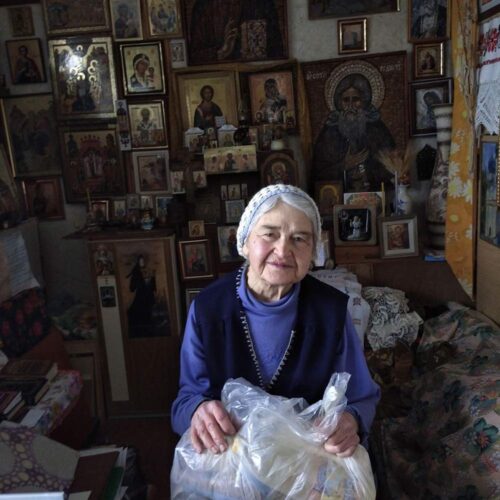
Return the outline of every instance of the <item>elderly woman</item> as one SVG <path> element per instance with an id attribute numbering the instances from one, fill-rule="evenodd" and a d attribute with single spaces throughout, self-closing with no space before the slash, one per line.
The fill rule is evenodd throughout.
<path id="1" fill-rule="evenodd" d="M 229 378 L 243 377 L 270 393 L 288 397 L 303 397 L 311 404 L 320 400 L 333 372 L 349 372 L 351 377 L 347 391 L 348 404 L 335 431 L 325 443 L 326 451 L 345 457 L 352 455 L 360 441 L 365 444 L 379 397 L 379 389 L 370 376 L 360 343 L 347 310 L 348 296 L 308 275 L 308 271 L 318 243 L 321 227 L 319 212 L 313 200 L 303 191 L 293 186 L 278 184 L 264 187 L 252 198 L 242 215 L 237 234 L 237 249 L 247 262 L 236 272 L 226 275 L 203 290 L 190 306 L 181 354 L 180 390 L 172 408 L 172 423 L 175 431 L 182 435 L 189 427 L 193 446 L 199 453 L 206 449 L 214 453 L 226 451 L 227 445 L 223 436 L 237 432 L 220 400 L 222 387 Z"/>

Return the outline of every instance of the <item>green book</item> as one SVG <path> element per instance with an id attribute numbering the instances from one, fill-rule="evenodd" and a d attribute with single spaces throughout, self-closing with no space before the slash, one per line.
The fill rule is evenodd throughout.
<path id="1" fill-rule="evenodd" d="M 107 483 L 102 496 L 102 500 L 114 500 L 118 491 L 121 486 L 124 474 L 124 467 L 113 467 L 108 477 Z"/>

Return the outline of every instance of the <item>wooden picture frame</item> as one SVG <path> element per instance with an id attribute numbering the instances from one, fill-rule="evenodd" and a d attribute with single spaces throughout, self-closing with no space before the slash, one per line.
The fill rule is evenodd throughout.
<path id="1" fill-rule="evenodd" d="M 179 0 L 144 0 L 145 16 L 147 20 L 148 38 L 165 38 L 178 37 L 182 36 L 182 16 Z"/>
<path id="2" fill-rule="evenodd" d="M 237 240 L 236 236 L 237 232 L 237 225 L 226 226 L 218 226 L 217 229 L 218 244 L 219 262 L 221 263 L 242 261 L 244 259 L 239 254 L 237 248 Z"/>
<path id="3" fill-rule="evenodd" d="M 140 209 L 143 210 L 149 210 L 153 209 L 153 195 L 149 194 L 141 194 L 139 195 L 140 199 Z"/>
<path id="4" fill-rule="evenodd" d="M 142 18 L 141 7 L 141 0 L 109 0 L 110 13 L 114 41 L 122 41 L 141 40 L 143 37 Z"/>
<path id="5" fill-rule="evenodd" d="M 92 199 L 90 202 L 90 212 L 94 221 L 98 223 L 102 223 L 109 220 L 109 200 L 97 199 Z"/>
<path id="6" fill-rule="evenodd" d="M 347 54 L 367 52 L 368 48 L 367 39 L 368 41 L 368 21 L 366 17 L 361 18 L 343 19 L 337 21 L 338 43 L 338 54 Z"/>
<path id="7" fill-rule="evenodd" d="M 445 65 L 444 42 L 432 42 L 430 43 L 421 43 L 413 45 L 413 62 L 414 78 L 416 79 L 431 78 L 437 78 L 445 76 Z"/>
<path id="8" fill-rule="evenodd" d="M 250 2 L 243 0 L 215 4 L 198 0 L 184 0 L 183 5 L 190 65 L 194 65 L 240 61 L 258 61 L 282 59 L 288 59 L 288 39 L 287 4 L 286 0 L 262 0 L 255 2 Z M 236 36 L 224 43 L 226 32 L 232 28 Z M 212 20 L 208 28 L 207 20 Z"/>
<path id="9" fill-rule="evenodd" d="M 178 244 L 181 266 L 181 278 L 185 281 L 199 279 L 213 278 L 214 276 L 209 239 L 199 239 L 197 240 L 189 240 L 179 241 Z"/>
<path id="10" fill-rule="evenodd" d="M 108 7 L 108 2 L 105 0 L 87 0 L 83 2 L 72 0 L 42 0 L 46 26 L 48 36 L 57 36 L 71 34 L 77 34 L 99 32 L 109 32 L 111 28 Z"/>
<path id="11" fill-rule="evenodd" d="M 7 141 L 8 150 L 16 177 L 36 177 L 61 174 L 62 166 L 54 105 L 54 99 L 52 94 L 38 94 L 36 95 L 25 95 L 3 99 L 0 103 Z M 36 119 L 29 119 L 29 117 L 36 117 Z M 27 140 L 28 136 L 32 140 Z"/>
<path id="12" fill-rule="evenodd" d="M 35 32 L 31 7 L 28 5 L 15 7 L 7 7 L 11 30 L 11 35 L 14 37 L 29 37 L 34 36 Z"/>
<path id="13" fill-rule="evenodd" d="M 136 192 L 143 194 L 148 194 L 161 193 L 170 191 L 169 178 L 169 152 L 166 150 L 154 150 L 134 151 L 132 154 L 132 160 Z"/>
<path id="14" fill-rule="evenodd" d="M 241 199 L 235 200 L 227 200 L 224 202 L 225 206 L 225 222 L 229 224 L 234 223 L 239 223 L 242 215 L 245 209 L 245 201 Z"/>
<path id="15" fill-rule="evenodd" d="M 357 15 L 368 15 L 399 11 L 400 9 L 400 1 L 396 0 L 378 1 L 375 6 L 372 0 L 363 0 L 355 2 L 343 1 L 340 2 L 332 0 L 321 1 L 315 0 L 308 0 L 308 9 L 309 19 L 318 19 L 334 17 L 349 17 Z"/>
<path id="16" fill-rule="evenodd" d="M 128 103 L 128 111 L 130 127 L 130 132 L 133 149 L 149 149 L 160 148 L 168 146 L 167 134 L 165 116 L 164 101 L 161 100 L 157 101 L 146 101 L 138 103 Z"/>
<path id="17" fill-rule="evenodd" d="M 127 203 L 125 198 L 120 198 L 122 199 L 116 199 L 112 200 L 112 213 L 111 218 L 118 221 L 122 221 L 126 219 L 127 213 Z"/>
<path id="18" fill-rule="evenodd" d="M 340 181 L 319 181 L 314 184 L 315 191 L 314 199 L 318 207 L 320 215 L 324 216 L 333 217 L 333 206 L 339 204 L 343 204 L 343 183 Z"/>
<path id="19" fill-rule="evenodd" d="M 478 17 L 479 21 L 483 21 L 497 14 L 500 10 L 500 0 L 489 0 L 491 1 L 484 2 L 478 1 Z"/>
<path id="20" fill-rule="evenodd" d="M 188 234 L 190 238 L 196 238 L 205 237 L 205 224 L 203 220 L 192 220 L 188 221 Z"/>
<path id="21" fill-rule="evenodd" d="M 381 256 L 383 258 L 395 258 L 402 257 L 417 256 L 419 252 L 418 229 L 417 216 L 393 216 L 389 217 L 384 217 L 379 219 L 379 233 Z"/>
<path id="22" fill-rule="evenodd" d="M 60 177 L 44 177 L 35 179 L 24 179 L 23 183 L 23 187 L 26 197 L 26 204 L 29 216 L 37 217 L 42 220 L 59 220 L 65 218 L 64 203 L 60 181 Z"/>
<path id="23" fill-rule="evenodd" d="M 436 41 L 448 39 L 450 35 L 450 0 L 409 0 L 408 5 L 408 41 L 412 43 L 426 41 Z"/>
<path id="24" fill-rule="evenodd" d="M 123 77 L 123 88 L 125 96 L 152 94 L 164 94 L 166 91 L 166 84 L 164 76 L 163 51 L 161 41 L 130 44 L 124 44 L 120 45 Z"/>
<path id="25" fill-rule="evenodd" d="M 69 203 L 86 201 L 89 195 L 96 197 L 106 197 L 121 196 L 125 194 L 125 187 L 124 170 L 122 166 L 121 153 L 118 146 L 118 139 L 115 126 L 96 125 L 96 128 L 80 127 L 60 128 L 60 140 L 64 165 L 63 172 L 66 201 Z"/>
<path id="26" fill-rule="evenodd" d="M 190 312 L 189 311 L 191 304 L 196 297 L 202 290 L 202 288 L 186 288 L 185 291 L 186 312 L 186 314 Z"/>
<path id="27" fill-rule="evenodd" d="M 480 174 L 479 178 L 478 225 L 478 235 L 480 239 L 496 246 L 500 248 L 500 204 L 498 203 L 500 194 L 499 183 L 500 176 L 499 159 L 499 136 L 482 136 L 480 141 L 479 168 Z"/>
<path id="28" fill-rule="evenodd" d="M 377 158 L 377 153 L 383 149 L 394 149 L 404 151 L 408 140 L 407 63 L 407 52 L 400 51 L 379 54 L 345 57 L 331 60 L 306 62 L 301 64 L 304 79 L 311 126 L 312 159 L 310 171 L 311 181 L 344 181 L 344 191 L 378 191 L 382 182 L 389 184 L 393 176 Z M 363 133 L 372 145 L 368 156 L 351 169 L 345 169 L 347 152 L 355 140 L 354 132 L 341 133 L 339 128 L 345 105 L 351 99 L 356 99 L 362 104 L 359 114 L 371 123 Z M 370 168 L 364 168 L 370 163 Z M 362 121 L 358 125 L 363 126 Z"/>
<path id="29" fill-rule="evenodd" d="M 56 113 L 59 119 L 91 119 L 116 118 L 115 102 L 117 98 L 112 40 L 110 37 L 97 37 L 95 38 L 76 38 L 49 40 L 49 55 L 56 108 Z"/>
<path id="30" fill-rule="evenodd" d="M 170 59 L 171 67 L 176 69 L 186 67 L 188 64 L 187 55 L 187 51 L 185 39 L 169 39 Z"/>
<path id="31" fill-rule="evenodd" d="M 265 186 L 273 184 L 285 184 L 298 185 L 298 170 L 297 163 L 290 155 L 283 153 L 277 153 L 271 152 L 262 164 L 261 169 L 261 182 L 262 186 Z"/>
<path id="32" fill-rule="evenodd" d="M 186 191 L 184 171 L 177 170 L 170 172 L 170 177 L 172 189 L 172 194 L 184 194 Z"/>
<path id="33" fill-rule="evenodd" d="M 220 72 L 197 73 L 177 73 L 176 76 L 179 95 L 186 97 L 180 101 L 183 130 L 194 127 L 198 127 L 204 130 L 217 127 L 216 117 L 225 117 L 226 123 L 236 125 L 238 121 L 237 117 L 238 103 L 237 96 L 236 75 L 235 71 L 218 71 Z M 210 102 L 210 115 L 205 114 L 200 106 L 207 107 Z"/>
<path id="34" fill-rule="evenodd" d="M 376 235 L 376 211 L 374 206 L 370 205 L 334 205 L 334 212 L 333 224 L 334 232 L 334 242 L 336 246 L 366 246 L 375 245 L 377 240 Z"/>
<path id="35" fill-rule="evenodd" d="M 11 79 L 13 85 L 28 84 L 34 84 L 43 83 L 47 81 L 40 38 L 29 38 L 23 39 L 8 40 L 5 42 L 6 48 L 6 52 L 8 57 Z"/>
<path id="36" fill-rule="evenodd" d="M 204 154 L 204 162 L 205 170 L 207 175 L 234 173 L 257 171 L 257 155 L 255 146 L 251 145 L 241 146 L 223 148 L 219 148 L 205 149 Z"/>
<path id="37" fill-rule="evenodd" d="M 248 83 L 250 99 L 250 104 L 253 124 L 263 124 L 267 123 L 280 124 L 285 128 L 293 131 L 296 127 L 296 102 L 294 78 L 294 72 L 291 70 L 281 70 L 279 71 L 252 73 L 248 74 Z"/>
<path id="38" fill-rule="evenodd" d="M 434 135 L 436 132 L 436 123 L 432 106 L 436 104 L 451 103 L 452 93 L 452 78 L 444 78 L 446 79 L 433 80 L 418 82 L 412 82 L 410 85 L 410 131 L 412 136 L 417 136 Z"/>

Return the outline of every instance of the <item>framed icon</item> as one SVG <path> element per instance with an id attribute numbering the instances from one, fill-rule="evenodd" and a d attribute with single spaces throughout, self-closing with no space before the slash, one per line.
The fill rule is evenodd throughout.
<path id="1" fill-rule="evenodd" d="M 111 20 L 113 31 L 113 36 L 116 41 L 121 41 L 140 40 L 143 38 L 142 29 L 142 21 L 140 0 L 110 0 L 110 8 Z"/>
<path id="2" fill-rule="evenodd" d="M 336 246 L 351 246 L 372 245 L 376 245 L 376 212 L 374 206 L 354 205 L 334 205 L 334 242 Z"/>
<path id="3" fill-rule="evenodd" d="M 169 191 L 169 179 L 168 158 L 169 160 L 168 150 L 160 150 L 156 151 L 137 151 L 132 153 L 132 158 L 136 190 L 137 192 L 146 194 L 151 193 L 164 192 Z M 151 203 L 150 208 L 153 208 Z"/>
<path id="4" fill-rule="evenodd" d="M 122 60 L 123 76 L 123 86 L 125 95 L 153 94 L 163 94 L 166 90 L 164 75 L 163 57 L 162 46 L 161 42 L 148 42 L 150 43 L 130 44 L 122 44 L 120 48 Z"/>
<path id="5" fill-rule="evenodd" d="M 62 191 L 60 181 L 60 177 L 44 177 L 46 178 L 26 179 L 23 181 L 29 215 L 44 220 L 57 220 L 65 218 L 64 205 Z"/>
<path id="6" fill-rule="evenodd" d="M 179 0 L 145 0 L 145 6 L 149 38 L 162 37 L 160 38 L 177 37 L 182 36 L 182 18 Z"/>
<path id="7" fill-rule="evenodd" d="M 201 239 L 197 240 L 178 241 L 181 265 L 181 275 L 183 280 L 187 280 L 211 278 L 214 277 L 210 251 L 209 240 L 205 239 Z"/>
<path id="8" fill-rule="evenodd" d="M 137 149 L 155 148 L 167 146 L 167 132 L 165 122 L 164 101 L 150 101 L 152 102 L 129 103 L 128 107 L 130 126 L 130 131 L 132 142 L 132 148 Z"/>
<path id="9" fill-rule="evenodd" d="M 379 229 L 381 253 L 382 258 L 389 258 L 415 256 L 419 254 L 418 241 L 417 216 L 392 216 L 379 219 Z"/>
<path id="10" fill-rule="evenodd" d="M 337 24 L 338 36 L 338 50 L 339 54 L 361 53 L 368 51 L 367 42 L 368 35 L 367 32 L 367 18 L 355 18 L 351 19 L 339 20 Z"/>
<path id="11" fill-rule="evenodd" d="M 414 44 L 413 57 L 414 77 L 417 79 L 443 77 L 445 73 L 444 42 L 435 42 L 433 43 L 426 43 Z"/>
<path id="12" fill-rule="evenodd" d="M 11 75 L 11 80 L 13 85 L 26 84 L 33 84 L 46 82 L 45 66 L 44 64 L 40 40 L 39 38 L 32 38 L 28 39 L 24 39 L 8 40 L 5 42 Z"/>

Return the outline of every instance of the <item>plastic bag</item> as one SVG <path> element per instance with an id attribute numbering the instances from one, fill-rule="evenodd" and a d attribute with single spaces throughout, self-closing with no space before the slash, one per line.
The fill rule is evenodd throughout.
<path id="1" fill-rule="evenodd" d="M 376 493 L 368 452 L 360 445 L 350 458 L 340 458 L 324 451 L 323 444 L 336 427 L 339 418 L 346 406 L 345 393 L 350 376 L 346 373 L 333 374 L 321 400 L 310 406 L 301 398 L 289 399 L 271 395 L 242 378 L 227 381 L 223 389 L 221 399 L 238 431 L 235 436 L 227 437 L 228 450 L 221 454 L 213 454 L 208 451 L 198 454 L 192 446 L 188 429 L 176 447 L 171 476 L 171 499 L 270 499 L 311 499 L 333 500 L 375 499 Z"/>

